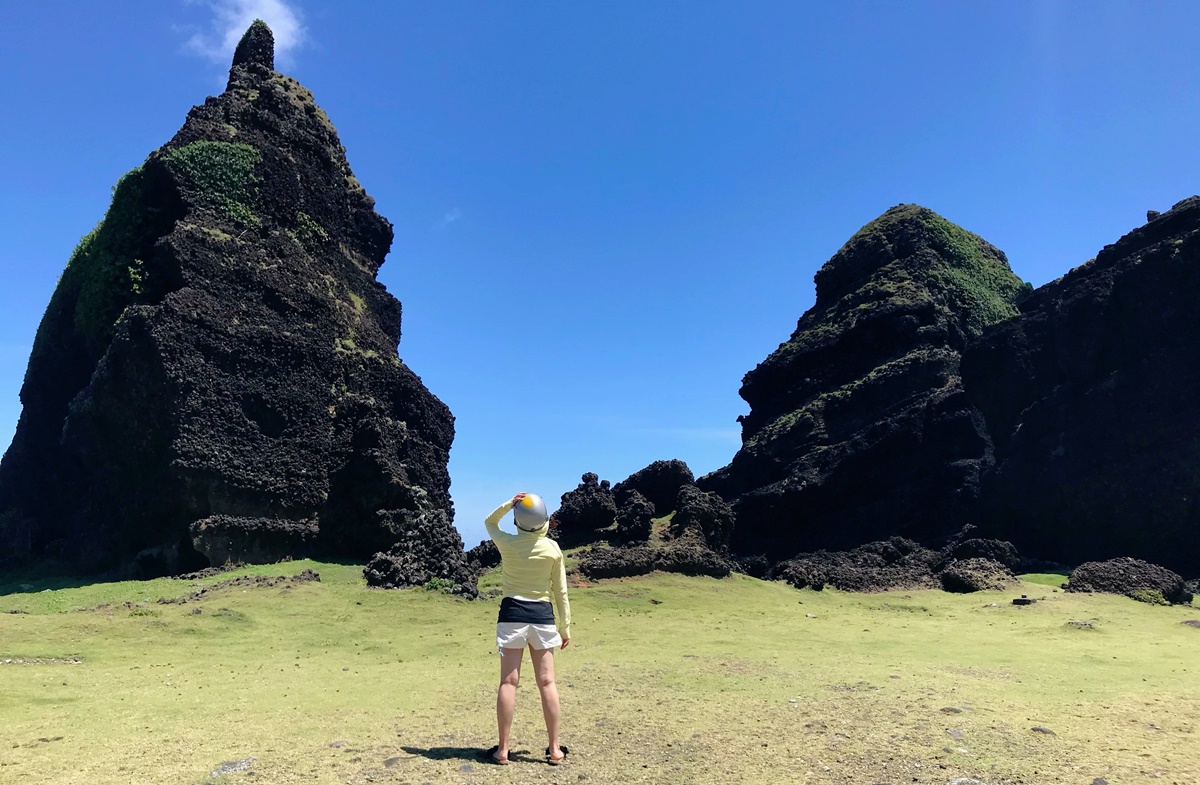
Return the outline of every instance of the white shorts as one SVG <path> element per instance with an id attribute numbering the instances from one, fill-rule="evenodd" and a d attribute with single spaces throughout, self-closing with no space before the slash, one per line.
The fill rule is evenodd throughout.
<path id="1" fill-rule="evenodd" d="M 519 622 L 498 622 L 496 641 L 498 649 L 523 649 L 528 645 L 537 650 L 550 649 L 561 645 L 562 639 L 554 625 L 542 624 L 531 624 Z"/>

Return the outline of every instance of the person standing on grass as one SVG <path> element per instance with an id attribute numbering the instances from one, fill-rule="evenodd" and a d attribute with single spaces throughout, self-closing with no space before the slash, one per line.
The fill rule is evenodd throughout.
<path id="1" fill-rule="evenodd" d="M 502 556 L 502 597 L 497 624 L 497 647 L 501 657 L 500 678 L 496 705 L 499 743 L 485 753 L 491 763 L 508 764 L 509 741 L 521 664 L 526 645 L 530 651 L 548 735 L 548 745 L 545 752 L 548 763 L 555 766 L 565 759 L 569 749 L 559 744 L 560 704 L 554 675 L 553 650 L 556 645 L 566 649 L 570 641 L 570 613 L 563 556 L 558 544 L 547 536 L 549 523 L 544 501 L 534 494 L 520 493 L 498 506 L 485 520 L 487 530 Z M 500 530 L 499 522 L 509 510 L 513 510 L 517 533 L 511 534 Z"/>

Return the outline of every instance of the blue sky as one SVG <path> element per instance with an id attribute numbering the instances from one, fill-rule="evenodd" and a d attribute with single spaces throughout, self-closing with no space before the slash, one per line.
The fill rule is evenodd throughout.
<path id="1" fill-rule="evenodd" d="M 482 517 L 519 489 L 541 493 L 553 505 L 588 470 L 616 482 L 655 459 L 681 457 L 700 475 L 726 464 L 738 447 L 739 380 L 788 336 L 814 297 L 812 275 L 858 227 L 898 202 L 922 203 L 1002 248 L 1016 273 L 1036 286 L 1058 277 L 1158 211 L 1198 191 L 1200 62 L 1194 51 L 1200 4 L 1180 2 L 707 2 L 322 2 L 318 0 L 132 0 L 116 3 L 0 3 L 0 416 L 0 446 L 8 444 L 20 411 L 18 395 L 35 329 L 74 244 L 102 218 L 117 178 L 176 133 L 191 106 L 222 90 L 233 42 L 254 15 L 272 23 L 280 43 L 276 66 L 309 87 L 338 128 L 356 174 L 397 231 L 381 280 L 404 304 L 401 356 L 455 412 L 458 432 L 450 464 L 458 526 L 469 547 L 483 538 Z"/>

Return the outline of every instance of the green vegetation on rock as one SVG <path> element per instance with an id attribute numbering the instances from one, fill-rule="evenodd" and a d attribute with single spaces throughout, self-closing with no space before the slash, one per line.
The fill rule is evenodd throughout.
<path id="1" fill-rule="evenodd" d="M 929 273 L 931 279 L 941 285 L 951 297 L 955 310 L 964 315 L 967 331 L 973 335 L 981 334 L 984 327 L 1017 315 L 1018 311 L 1015 304 L 1020 294 L 1032 287 L 1016 276 L 1002 259 L 984 252 L 984 240 L 930 211 L 925 211 L 922 217 L 925 225 L 931 233 L 934 247 L 946 260 L 948 264 L 931 267 Z"/>
<path id="2" fill-rule="evenodd" d="M 164 206 L 150 194 L 149 175 L 144 167 L 138 167 L 125 174 L 113 188 L 113 200 L 103 220 L 78 243 L 69 260 L 53 296 L 48 313 L 74 303 L 73 325 L 92 352 L 100 352 L 111 336 L 112 327 L 125 309 L 144 294 L 150 282 L 146 261 L 153 252 L 153 243 L 168 229 Z"/>
<path id="3" fill-rule="evenodd" d="M 248 144 L 211 141 L 200 141 L 170 150 L 163 155 L 163 161 L 174 173 L 187 181 L 196 191 L 201 200 L 211 208 L 223 213 L 244 227 L 257 227 L 261 222 L 253 208 L 260 179 L 254 170 L 261 160 L 261 152 Z"/>

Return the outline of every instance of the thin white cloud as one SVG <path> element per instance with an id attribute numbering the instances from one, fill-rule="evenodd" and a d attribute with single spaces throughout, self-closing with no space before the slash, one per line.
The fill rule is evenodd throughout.
<path id="1" fill-rule="evenodd" d="M 240 38 L 255 19 L 261 19 L 271 28 L 275 43 L 276 61 L 286 64 L 292 62 L 292 54 L 306 42 L 308 33 L 299 10 L 283 0 L 202 0 L 211 9 L 213 16 L 209 31 L 194 33 L 185 45 L 191 51 L 223 65 L 229 62 Z"/>
<path id="2" fill-rule="evenodd" d="M 461 208 L 455 207 L 445 213 L 440 220 L 433 225 L 431 229 L 440 230 L 444 229 L 451 224 L 459 220 L 464 216 Z"/>

